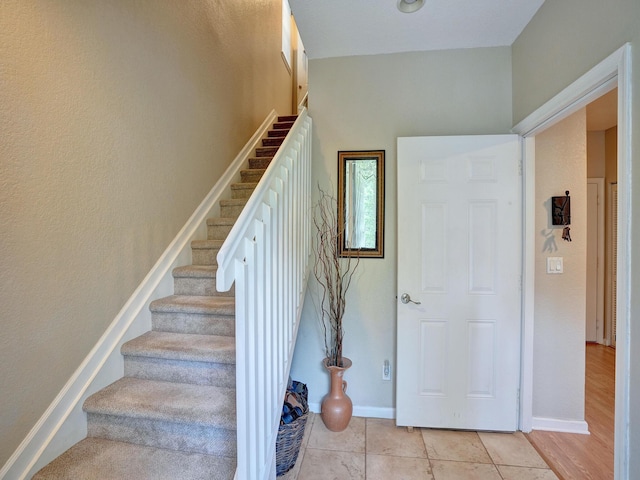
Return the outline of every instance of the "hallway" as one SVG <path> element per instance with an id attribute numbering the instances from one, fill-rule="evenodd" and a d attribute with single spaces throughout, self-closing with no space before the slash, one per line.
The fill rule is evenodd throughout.
<path id="1" fill-rule="evenodd" d="M 586 353 L 586 392 L 585 417 L 589 427 L 590 435 L 573 434 L 541 431 L 534 431 L 526 436 L 559 477 L 564 480 L 604 480 L 613 479 L 615 388 L 615 349 L 596 344 L 587 344 Z"/>

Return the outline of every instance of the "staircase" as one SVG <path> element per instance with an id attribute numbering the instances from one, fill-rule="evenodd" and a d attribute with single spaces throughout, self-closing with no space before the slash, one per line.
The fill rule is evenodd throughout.
<path id="1" fill-rule="evenodd" d="M 174 295 L 151 302 L 152 330 L 124 344 L 121 349 L 124 360 L 124 377 L 86 399 L 83 408 L 87 415 L 88 436 L 35 474 L 33 480 L 74 479 L 154 479 L 233 479 L 235 474 L 237 445 L 236 436 L 235 301 L 233 288 L 228 292 L 217 292 L 216 287 L 217 253 L 273 157 L 284 140 L 296 116 L 279 117 L 249 162 L 249 168 L 241 171 L 241 183 L 231 184 L 231 199 L 220 201 L 220 217 L 207 219 L 207 239 L 192 241 L 192 264 L 173 269 Z"/>

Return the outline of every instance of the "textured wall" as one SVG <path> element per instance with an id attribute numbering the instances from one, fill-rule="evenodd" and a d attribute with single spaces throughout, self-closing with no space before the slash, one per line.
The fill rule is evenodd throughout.
<path id="1" fill-rule="evenodd" d="M 586 291 L 587 214 L 586 205 L 586 115 L 583 109 L 573 115 L 536 136 L 536 201 L 535 220 L 536 224 L 535 299 L 533 397 L 533 416 L 576 421 L 584 421 L 584 398 Z M 571 193 L 571 243 L 562 239 L 562 227 L 552 227 L 550 213 L 552 196 L 564 196 L 566 189 Z M 564 257 L 564 274 L 546 274 L 546 257 Z"/>
<path id="2" fill-rule="evenodd" d="M 280 57 L 281 4 L 279 0 L 138 0 L 63 1 L 3 0 L 0 4 L 0 290 L 0 465 L 4 464 L 108 326 L 133 291 L 242 146 L 272 108 L 287 114 L 291 108 L 291 79 Z"/>
<path id="3" fill-rule="evenodd" d="M 326 188 L 337 183 L 337 150 L 386 149 L 386 204 L 385 259 L 361 259 L 360 268 L 348 297 L 345 318 L 344 354 L 353 360 L 353 366 L 346 375 L 349 385 L 349 393 L 356 407 L 390 409 L 395 407 L 396 307 L 396 196 L 396 140 L 399 136 L 509 133 L 511 126 L 511 68 L 509 48 L 496 48 L 322 59 L 310 61 L 310 113 L 314 120 L 314 161 L 313 184 L 321 183 Z M 321 366 L 323 348 L 312 297 L 307 295 L 292 370 L 292 377 L 308 383 L 311 402 L 319 402 L 328 389 L 328 376 Z M 381 381 L 382 364 L 386 358 L 392 362 L 392 381 Z"/>
<path id="4" fill-rule="evenodd" d="M 606 163 L 605 152 L 605 131 L 587 131 L 587 178 L 604 178 L 605 176 Z"/>

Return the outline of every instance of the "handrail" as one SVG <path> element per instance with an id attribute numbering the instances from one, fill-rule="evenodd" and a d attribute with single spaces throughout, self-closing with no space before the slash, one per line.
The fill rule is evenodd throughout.
<path id="1" fill-rule="evenodd" d="M 300 113 L 303 109 L 308 108 L 308 91 L 307 91 L 301 100 L 298 105 L 298 112 Z"/>
<path id="2" fill-rule="evenodd" d="M 218 290 L 227 291 L 235 281 L 236 315 L 236 354 L 237 480 L 275 479 L 275 445 L 285 392 L 308 278 L 310 247 L 311 151 L 311 119 L 303 109 L 230 232 L 217 255 L 218 265 L 216 283 Z"/>

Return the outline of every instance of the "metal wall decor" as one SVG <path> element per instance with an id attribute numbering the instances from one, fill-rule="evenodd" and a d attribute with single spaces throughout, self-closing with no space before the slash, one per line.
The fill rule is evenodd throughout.
<path id="1" fill-rule="evenodd" d="M 570 230 L 569 226 L 571 223 L 571 215 L 569 190 L 567 190 L 564 197 L 562 196 L 555 196 L 551 198 L 552 214 L 552 225 L 557 225 L 564 226 L 562 237 L 565 241 L 571 242 Z"/>

